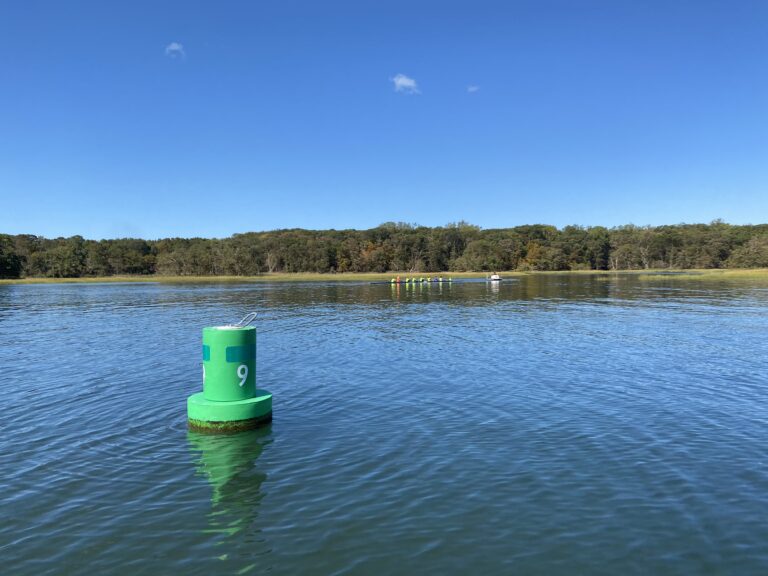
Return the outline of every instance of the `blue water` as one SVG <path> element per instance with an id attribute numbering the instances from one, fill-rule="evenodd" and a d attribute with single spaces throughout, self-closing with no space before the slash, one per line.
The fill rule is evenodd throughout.
<path id="1" fill-rule="evenodd" d="M 409 287 L 347 283 L 224 285 L 0 285 L 0 488 L 0 554 L 6 574 L 729 574 L 768 574 L 768 285 L 634 277 L 535 275 L 498 286 L 474 283 Z M 186 430 L 185 397 L 201 389 L 201 328 L 237 320 L 251 309 L 259 311 L 257 385 L 274 393 L 274 420 L 270 427 L 231 436 L 204 436 Z"/>

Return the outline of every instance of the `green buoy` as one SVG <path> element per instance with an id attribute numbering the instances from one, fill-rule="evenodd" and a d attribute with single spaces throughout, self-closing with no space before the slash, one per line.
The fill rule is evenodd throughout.
<path id="1" fill-rule="evenodd" d="M 203 391 L 190 396 L 187 402 L 189 427 L 194 430 L 216 432 L 228 432 L 255 428 L 272 420 L 272 393 L 256 388 L 256 328 L 248 325 L 255 319 L 256 313 L 248 314 L 239 324 L 203 328 Z"/>

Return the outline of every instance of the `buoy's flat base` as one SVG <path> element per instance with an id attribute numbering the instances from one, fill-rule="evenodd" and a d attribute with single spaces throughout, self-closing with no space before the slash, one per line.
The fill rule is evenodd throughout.
<path id="1" fill-rule="evenodd" d="M 222 432 L 229 432 L 254 428 L 269 423 L 272 419 L 272 394 L 265 390 L 257 390 L 255 397 L 249 399 L 227 402 L 212 401 L 205 399 L 202 392 L 193 395 L 188 398 L 188 422 L 190 428 L 199 431 Z"/>

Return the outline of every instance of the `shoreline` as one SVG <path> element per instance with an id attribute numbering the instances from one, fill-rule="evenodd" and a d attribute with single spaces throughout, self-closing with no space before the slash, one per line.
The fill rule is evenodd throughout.
<path id="1" fill-rule="evenodd" d="M 299 282 L 377 282 L 386 281 L 398 275 L 404 278 L 413 277 L 440 276 L 458 279 L 483 279 L 491 272 L 449 272 L 427 273 L 389 272 L 387 273 L 268 273 L 257 276 L 180 276 L 128 275 L 101 277 L 51 278 L 38 277 L 14 279 L 0 279 L 0 285 L 39 284 L 86 284 L 109 283 L 232 283 Z M 540 271 L 504 271 L 499 273 L 506 277 L 566 275 L 585 276 L 639 276 L 656 279 L 768 279 L 768 268 L 757 269 L 688 269 L 606 270 Z"/>

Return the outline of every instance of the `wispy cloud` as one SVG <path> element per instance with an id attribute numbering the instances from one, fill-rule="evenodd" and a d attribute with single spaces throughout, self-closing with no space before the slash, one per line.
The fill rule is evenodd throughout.
<path id="1" fill-rule="evenodd" d="M 398 74 L 390 79 L 394 85 L 394 90 L 397 92 L 402 92 L 408 94 L 421 94 L 416 81 L 416 80 L 403 74 Z"/>
<path id="2" fill-rule="evenodd" d="M 480 86 L 474 85 L 468 85 L 467 88 L 467 92 L 470 93 L 475 93 L 479 91 L 480 90 Z"/>
<path id="3" fill-rule="evenodd" d="M 177 42 L 172 42 L 165 47 L 165 55 L 170 58 L 175 59 L 185 59 L 186 55 L 184 48 L 182 44 Z"/>

